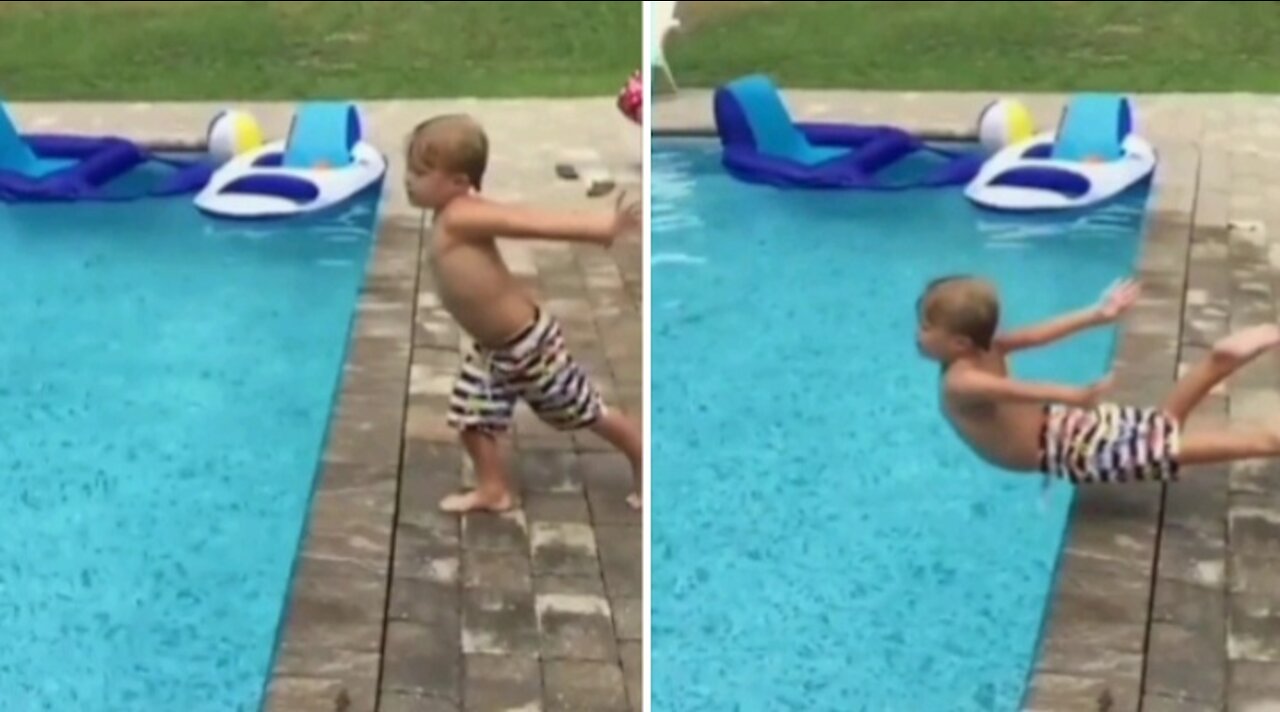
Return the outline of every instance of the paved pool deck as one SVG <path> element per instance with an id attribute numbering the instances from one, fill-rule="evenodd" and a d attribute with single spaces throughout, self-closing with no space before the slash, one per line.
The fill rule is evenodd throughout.
<path id="1" fill-rule="evenodd" d="M 471 112 L 488 127 L 493 149 L 486 191 L 499 198 L 573 207 L 610 207 L 615 193 L 591 201 L 584 180 L 613 181 L 619 190 L 640 186 L 641 138 L 606 98 L 581 100 L 441 101 L 370 102 L 364 105 L 372 139 L 391 159 L 376 242 L 359 301 L 343 378 L 282 628 L 264 709 L 275 712 L 445 712 L 505 710 L 641 710 L 642 650 L 642 518 L 622 502 L 631 485 L 627 463 L 592 436 L 559 434 L 541 425 L 521 406 L 511 460 L 524 488 L 523 507 L 507 515 L 444 515 L 436 509 L 438 499 L 470 479 L 467 464 L 444 418 L 462 337 L 442 309 L 424 262 L 423 213 L 408 206 L 402 193 L 404 139 L 418 120 L 441 112 Z M 608 250 L 542 243 L 502 244 L 514 270 L 565 324 L 568 341 L 614 403 L 639 418 L 642 404 L 642 244 L 634 240 Z M 168 146 L 197 146 L 220 104 L 19 104 L 11 107 L 24 132 L 109 133 Z M 285 135 L 293 105 L 247 103 L 271 138 Z M 561 163 L 574 164 L 584 181 L 561 180 L 554 169 Z"/>
<path id="2" fill-rule="evenodd" d="M 1189 472 L 1179 483 L 1087 487 L 1079 489 L 1025 709 L 1047 712 L 1259 712 L 1280 710 L 1280 462 L 1250 462 Z M 1231 330 L 1276 320 L 1280 286 L 1280 97 L 1137 95 L 1140 124 L 1162 155 L 1136 276 L 1145 284 L 1142 300 L 1122 323 L 1116 361 L 1117 399 L 1160 403 L 1178 373 L 1206 356 L 1211 343 Z M 785 98 L 798 119 L 894 124 L 938 136 L 973 136 L 975 119 L 992 95 L 786 91 Z M 1192 429 L 1280 419 L 1280 355 L 1269 354 L 1239 373 L 1199 408 L 1189 425 Z M 714 125 L 709 92 L 687 90 L 654 103 L 654 130 L 660 132 L 699 133 Z M 1021 97 L 1042 122 L 1056 122 L 1065 97 L 1037 95 Z"/>

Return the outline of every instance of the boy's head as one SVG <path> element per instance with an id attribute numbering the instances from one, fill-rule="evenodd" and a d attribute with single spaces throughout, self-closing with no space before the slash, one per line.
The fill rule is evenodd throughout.
<path id="1" fill-rule="evenodd" d="M 470 116 L 452 114 L 434 117 L 419 124 L 411 134 L 406 163 L 406 193 L 414 206 L 434 209 L 441 208 L 457 197 L 481 189 L 488 160 L 488 139 L 482 127 Z"/>
<path id="2" fill-rule="evenodd" d="M 930 282 L 917 303 L 919 326 L 917 343 L 922 354 L 945 363 L 965 355 L 990 349 L 999 323 L 1000 309 L 998 294 L 993 285 L 983 280 L 966 276 L 948 276 Z"/>

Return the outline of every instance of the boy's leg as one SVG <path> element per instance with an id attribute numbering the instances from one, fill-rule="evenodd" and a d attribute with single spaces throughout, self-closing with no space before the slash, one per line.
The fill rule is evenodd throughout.
<path id="1" fill-rule="evenodd" d="M 509 429 L 517 394 L 504 380 L 496 376 L 487 360 L 473 351 L 465 356 L 451 395 L 448 416 L 449 425 L 459 430 L 461 442 L 472 462 L 478 482 L 476 489 L 450 495 L 441 500 L 439 506 L 444 511 L 454 513 L 474 511 L 504 512 L 514 507 L 514 497 L 499 436 Z"/>
<path id="2" fill-rule="evenodd" d="M 462 430 L 461 440 L 474 468 L 479 483 L 476 489 L 449 495 L 440 501 L 441 511 L 456 513 L 475 511 L 503 512 L 512 508 L 514 500 L 501 443 L 496 433 L 473 429 Z"/>
<path id="3" fill-rule="evenodd" d="M 621 451 L 629 460 L 633 474 L 633 492 L 627 496 L 627 503 L 634 509 L 641 509 L 643 488 L 642 478 L 643 468 L 643 446 L 641 429 L 636 421 L 615 410 L 606 409 L 591 426 L 591 430 Z"/>
<path id="4" fill-rule="evenodd" d="M 1208 358 L 1194 366 L 1190 372 L 1178 381 L 1164 403 L 1164 410 L 1181 423 L 1215 386 L 1267 349 L 1280 345 L 1280 325 L 1261 325 L 1236 332 L 1214 343 L 1212 352 Z"/>
<path id="5" fill-rule="evenodd" d="M 520 394 L 541 420 L 560 430 L 591 429 L 623 453 L 629 460 L 633 470 L 634 491 L 627 497 L 628 505 L 638 509 L 641 505 L 641 491 L 643 444 L 639 426 L 628 417 L 605 408 L 600 393 L 590 377 L 569 352 L 558 320 L 547 317 L 539 336 L 539 355 L 531 361 L 536 365 L 518 379 L 523 385 Z"/>
<path id="6" fill-rule="evenodd" d="M 1183 465 L 1197 465 L 1221 463 L 1247 459 L 1274 457 L 1280 456 L 1280 423 L 1268 429 L 1259 427 L 1237 431 L 1193 432 L 1183 435 L 1179 460 Z"/>

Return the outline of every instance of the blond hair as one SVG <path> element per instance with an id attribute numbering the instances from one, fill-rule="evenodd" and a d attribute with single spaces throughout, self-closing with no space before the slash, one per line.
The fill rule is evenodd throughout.
<path id="1" fill-rule="evenodd" d="M 997 290 L 991 283 L 977 278 L 957 275 L 940 278 L 929 283 L 920 299 L 919 308 L 921 318 L 925 323 L 938 326 L 952 334 L 966 337 L 978 347 L 985 350 L 991 348 L 999 324 L 1000 306 Z"/>
<path id="2" fill-rule="evenodd" d="M 436 168 L 449 172 L 465 175 L 472 186 L 478 190 L 482 185 L 488 162 L 489 146 L 488 138 L 480 124 L 469 116 L 461 114 L 449 114 L 426 119 L 412 131 L 406 162 L 411 173 L 420 173 L 429 168 Z"/>

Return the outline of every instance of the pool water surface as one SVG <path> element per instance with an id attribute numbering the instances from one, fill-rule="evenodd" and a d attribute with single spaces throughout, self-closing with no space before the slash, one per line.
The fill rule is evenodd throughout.
<path id="1" fill-rule="evenodd" d="M 235 711 L 259 709 L 337 386 L 376 218 L 377 197 L 372 193 L 337 214 L 270 225 L 216 222 L 199 215 L 188 198 L 108 204 L 0 205 L 0 434 L 0 469 L 6 481 L 0 501 L 0 639 L 0 698 L 5 709 L 89 712 L 129 710 Z"/>
<path id="2" fill-rule="evenodd" d="M 685 710 L 1016 710 L 1023 697 L 1066 524 L 1072 491 L 1060 484 L 1043 491 L 1041 479 L 996 471 L 967 451 L 940 417 L 937 367 L 916 354 L 915 302 L 927 281 L 944 274 L 973 273 L 993 279 L 1002 291 L 1005 325 L 1020 325 L 1092 304 L 1113 280 L 1130 275 L 1143 222 L 1146 188 L 1085 216 L 1031 218 L 979 212 L 955 189 L 876 194 L 787 191 L 736 182 L 721 170 L 712 143 L 654 141 L 652 276 L 652 708 L 658 712 Z M 1013 359 L 1020 377 L 1086 383 L 1104 374 L 1115 336 L 1107 327 Z"/>

